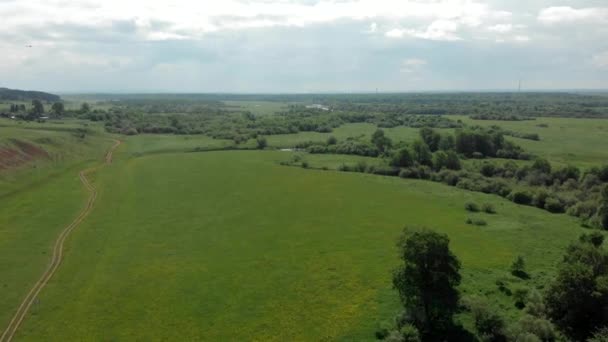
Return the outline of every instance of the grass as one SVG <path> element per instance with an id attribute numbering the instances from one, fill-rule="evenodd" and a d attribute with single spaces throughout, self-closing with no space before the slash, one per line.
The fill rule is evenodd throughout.
<path id="1" fill-rule="evenodd" d="M 0 298 L 0 324 L 3 330 L 22 299 L 45 269 L 50 258 L 52 245 L 60 230 L 71 222 L 82 207 L 87 195 L 84 190 L 78 177 L 78 171 L 101 161 L 105 151 L 111 144 L 108 136 L 94 133 L 87 135 L 84 139 L 74 136 L 70 130 L 44 129 L 45 125 L 29 124 L 18 124 L 9 120 L 0 120 L 0 147 L 15 147 L 10 138 L 15 138 L 35 145 L 46 150 L 51 158 L 32 161 L 15 169 L 5 169 L 0 172 L 0 266 L 1 273 L 0 284 L 2 291 Z"/>
<path id="2" fill-rule="evenodd" d="M 541 141 L 536 141 L 507 137 L 521 146 L 527 151 L 545 158 L 557 164 L 564 165 L 569 163 L 581 167 L 589 167 L 608 160 L 608 148 L 604 145 L 608 139 L 608 119 L 586 119 L 564 118 L 539 118 L 529 121 L 507 121 L 475 120 L 465 117 L 454 116 L 453 119 L 459 119 L 468 124 L 474 124 L 484 126 L 496 125 L 511 130 L 524 133 L 538 133 Z M 539 127 L 538 124 L 546 124 L 548 127 Z"/>
<path id="3" fill-rule="evenodd" d="M 517 205 L 496 196 L 470 192 L 436 183 L 355 173 L 334 172 L 341 164 L 382 163 L 379 159 L 351 156 L 319 155 L 277 151 L 234 151 L 191 153 L 197 149 L 233 146 L 233 142 L 201 136 L 143 135 L 127 137 L 115 155 L 115 162 L 92 176 L 100 192 L 94 211 L 68 240 L 64 263 L 40 296 L 16 337 L 23 340 L 133 340 L 371 340 L 378 321 L 392 319 L 399 306 L 389 278 L 398 261 L 395 242 L 403 226 L 426 226 L 449 235 L 453 250 L 463 263 L 462 295 L 488 297 L 511 322 L 519 316 L 513 299 L 498 288 L 497 283 L 512 289 L 541 286 L 554 275 L 565 246 L 583 232 L 575 218 Z M 79 169 L 98 163 L 110 143 L 101 126 L 91 124 L 84 142 L 73 133 L 84 124 L 75 120 L 39 124 L 0 119 L 0 145 L 8 145 L 15 136 L 48 150 L 53 158 L 0 174 L 0 289 L 0 324 L 4 325 L 46 265 L 54 238 L 81 208 L 86 195 L 76 175 Z M 534 121 L 512 122 L 474 121 L 461 117 L 466 123 L 501 126 L 515 131 L 539 133 L 541 142 L 512 138 L 529 151 L 559 164 L 570 163 L 585 167 L 605 161 L 607 156 L 600 141 L 606 141 L 606 120 L 540 118 Z M 377 127 L 371 124 L 347 124 L 329 133 L 306 132 L 267 137 L 270 148 L 291 147 L 302 141 L 326 141 L 328 137 L 368 139 Z M 418 137 L 418 129 L 397 127 L 384 130 L 392 140 L 410 142 Z M 508 269 L 517 255 L 524 256 L 531 279 L 526 281 L 513 277 Z M 300 154 L 311 168 L 327 168 L 331 171 L 311 170 L 278 164 Z M 497 213 L 467 212 L 463 206 L 467 201 L 492 206 Z M 469 328 L 472 320 L 466 314 L 458 317 Z M 465 223 L 469 220 L 487 223 L 483 227 Z M 474 160 L 465 162 L 470 167 L 479 162 Z M 255 146 L 253 140 L 243 146 Z"/>
<path id="4" fill-rule="evenodd" d="M 450 235 L 453 249 L 463 263 L 463 293 L 492 297 L 510 318 L 517 315 L 510 297 L 501 294 L 495 284 L 497 279 L 511 279 L 507 271 L 515 255 L 524 255 L 534 285 L 551 276 L 566 244 L 581 232 L 572 218 L 514 204 L 494 196 L 472 193 L 430 182 L 280 166 L 278 162 L 290 157 L 288 152 L 268 151 L 241 151 L 151 155 L 135 158 L 144 144 L 132 138 L 120 149 L 115 163 L 99 172 L 96 182 L 101 194 L 95 211 L 70 239 L 65 261 L 18 334 L 19 340 L 38 340 L 50 336 L 58 340 L 239 340 L 372 340 L 377 320 L 391 319 L 397 308 L 397 297 L 390 284 L 390 272 L 397 262 L 395 241 L 404 225 L 424 225 Z M 467 201 L 492 204 L 498 211 L 497 215 L 475 214 L 489 223 L 484 228 L 466 225 L 467 213 L 461 204 Z"/>

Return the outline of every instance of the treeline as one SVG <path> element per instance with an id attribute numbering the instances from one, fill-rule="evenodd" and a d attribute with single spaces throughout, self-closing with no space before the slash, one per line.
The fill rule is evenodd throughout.
<path id="1" fill-rule="evenodd" d="M 469 116 L 471 119 L 476 120 L 485 120 L 506 121 L 520 121 L 535 120 L 535 118 L 512 114 L 474 114 Z"/>
<path id="2" fill-rule="evenodd" d="M 57 95 L 52 94 L 44 92 L 36 91 L 28 91 L 12 89 L 4 88 L 0 88 L 0 100 L 17 101 L 31 101 L 35 100 L 49 102 L 58 102 L 62 99 Z"/>
<path id="3" fill-rule="evenodd" d="M 90 104 L 84 102 L 78 110 L 67 110 L 63 102 L 59 101 L 52 103 L 49 110 L 47 111 L 42 101 L 36 99 L 31 101 L 31 105 L 27 108 L 25 104 L 10 104 L 8 113 L 0 113 L 0 116 L 9 117 L 13 117 L 18 120 L 33 121 L 39 120 L 45 117 L 56 119 L 59 119 L 67 117 L 77 117 L 87 115 L 91 112 Z"/>
<path id="4" fill-rule="evenodd" d="M 578 341 L 599 342 L 608 341 L 608 316 L 603 314 L 608 311 L 608 292 L 604 282 L 608 275 L 608 253 L 604 247 L 604 236 L 597 232 L 582 235 L 567 247 L 555 278 L 537 288 L 529 287 L 528 280 L 535 275 L 527 273 L 525 259 L 521 256 L 517 256 L 508 271 L 517 280 L 518 288 L 513 292 L 503 280 L 496 282 L 498 289 L 512 298 L 512 305 L 520 310 L 518 321 L 509 324 L 502 310 L 483 297 L 473 296 L 462 297 L 458 287 L 461 282 L 461 263 L 449 248 L 450 241 L 447 235 L 437 233 L 431 230 L 406 228 L 398 241 L 400 264 L 393 272 L 392 281 L 394 289 L 398 292 L 403 308 L 391 322 L 383 321 L 375 332 L 376 339 L 394 342 L 435 341 L 469 341 L 473 340 L 502 342 L 511 341 Z M 454 320 L 454 315 L 467 312 L 472 320 L 473 336 Z"/>
<path id="5" fill-rule="evenodd" d="M 388 166 L 368 165 L 364 161 L 353 165 L 341 165 L 339 171 L 371 173 L 406 178 L 431 180 L 468 190 L 498 195 L 519 204 L 533 206 L 555 213 L 565 213 L 580 218 L 585 226 L 597 228 L 608 229 L 608 189 L 608 175 L 608 166 L 590 168 L 584 172 L 574 166 L 568 166 L 555 170 L 547 160 L 538 157 L 532 164 L 518 164 L 513 161 L 501 162 L 495 161 L 485 161 L 474 169 L 462 170 L 461 158 L 481 159 L 488 158 L 500 158 L 516 160 L 528 160 L 533 157 L 517 145 L 504 139 L 502 130 L 485 129 L 480 126 L 458 130 L 455 135 L 441 133 L 431 128 L 420 129 L 420 138 L 410 144 L 394 144 L 382 129 L 378 129 L 368 141 L 362 138 L 350 138 L 340 142 L 332 136 L 324 143 L 306 142 L 298 144 L 296 148 L 315 154 L 323 153 L 359 155 L 369 157 L 382 157 Z"/>
<path id="6" fill-rule="evenodd" d="M 153 133 L 176 134 L 204 134 L 214 138 L 234 140 L 237 144 L 255 138 L 260 135 L 271 135 L 310 132 L 329 133 L 335 128 L 347 123 L 372 123 L 380 126 L 439 127 L 462 127 L 461 123 L 439 116 L 428 116 L 416 115 L 402 116 L 377 113 L 352 113 L 337 111 L 325 111 L 298 105 L 290 105 L 286 111 L 264 116 L 256 116 L 248 111 L 235 110 L 218 102 L 139 100 L 122 100 L 106 111 L 98 110 L 89 111 L 85 117 L 94 121 L 103 121 L 107 130 L 115 133 L 130 134 Z"/>

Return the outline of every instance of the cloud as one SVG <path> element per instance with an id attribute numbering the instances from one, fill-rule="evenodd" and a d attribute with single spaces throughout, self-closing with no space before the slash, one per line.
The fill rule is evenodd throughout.
<path id="1" fill-rule="evenodd" d="M 138 36 L 143 39 L 199 39 L 209 33 L 228 30 L 239 30 L 282 26 L 287 27 L 304 27 L 316 24 L 335 22 L 341 20 L 380 20 L 385 21 L 422 20 L 431 23 L 456 22 L 460 25 L 475 27 L 481 25 L 483 21 L 509 17 L 512 13 L 502 10 L 494 10 L 487 4 L 478 0 L 434 0 L 430 1 L 408 0 L 360 0 L 274 1 L 257 0 L 245 1 L 234 0 L 208 1 L 177 0 L 170 2 L 158 0 L 106 0 L 99 2 L 88 0 L 69 1 L 61 0 L 28 0 L 0 3 L 0 12 L 3 18 L 3 29 L 16 31 L 28 28 L 36 28 L 41 31 L 49 25 L 86 26 L 101 28 L 115 22 L 133 22 Z M 442 36 L 441 29 L 430 27 L 428 32 L 416 36 Z M 153 27 L 155 22 L 166 23 L 161 27 Z M 374 31 L 378 24 L 374 23 L 369 31 Z"/>
<path id="2" fill-rule="evenodd" d="M 422 68 L 428 64 L 429 63 L 425 60 L 417 58 L 410 58 L 404 60 L 401 65 L 400 72 L 405 73 L 413 73 L 420 70 Z"/>
<path id="3" fill-rule="evenodd" d="M 577 9 L 567 6 L 559 6 L 557 7 L 549 7 L 541 10 L 537 18 L 539 22 L 548 25 L 579 22 L 589 23 L 608 22 L 608 8 L 583 8 Z"/>
<path id="4" fill-rule="evenodd" d="M 457 41 L 463 39 L 456 34 L 460 25 L 457 22 L 448 20 L 437 20 L 432 22 L 429 26 L 423 29 L 393 29 L 386 32 L 384 36 L 391 38 L 400 38 L 407 36 L 424 39 L 442 41 Z"/>
<path id="5" fill-rule="evenodd" d="M 592 56 L 592 64 L 597 67 L 603 69 L 608 69 L 608 51 L 603 51 Z"/>
<path id="6" fill-rule="evenodd" d="M 502 33 L 507 33 L 512 31 L 513 29 L 513 25 L 511 24 L 498 24 L 488 27 L 488 30 L 493 32 Z"/>
<path id="7" fill-rule="evenodd" d="M 159 0 L 0 0 L 0 16 L 3 20 L 0 32 L 0 74 L 6 85 L 23 88 L 76 91 L 120 90 L 139 91 L 323 91 L 416 90 L 420 83 L 404 83 L 404 72 L 409 80 L 424 75 L 424 89 L 500 88 L 515 75 L 525 75 L 536 80 L 525 80 L 528 86 L 574 88 L 578 85 L 608 87 L 608 70 L 606 59 L 608 29 L 605 0 L 586 0 L 586 8 L 552 7 L 558 0 L 519 1 L 491 0 L 175 0 L 170 2 Z M 575 0 L 564 0 L 559 3 L 574 4 Z"/>
<path id="8" fill-rule="evenodd" d="M 369 29 L 365 32 L 368 33 L 376 33 L 378 29 L 378 26 L 376 22 L 372 22 L 369 27 Z"/>

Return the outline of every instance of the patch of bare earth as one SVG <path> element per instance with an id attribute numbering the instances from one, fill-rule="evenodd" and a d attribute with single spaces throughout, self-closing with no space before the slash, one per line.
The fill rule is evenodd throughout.
<path id="1" fill-rule="evenodd" d="M 19 167 L 32 161 L 40 159 L 49 159 L 49 154 L 45 150 L 37 146 L 27 142 L 16 139 L 10 139 L 14 146 L 15 147 L 0 147 L 0 170 L 4 170 Z"/>

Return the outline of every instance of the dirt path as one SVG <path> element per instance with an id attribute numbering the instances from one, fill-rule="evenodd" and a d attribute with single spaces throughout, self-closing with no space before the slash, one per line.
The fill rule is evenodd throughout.
<path id="1" fill-rule="evenodd" d="M 85 206 L 73 222 L 62 230 L 54 245 L 52 257 L 50 264 L 40 278 L 29 292 L 20 305 L 6 329 L 0 337 L 0 342 L 7 342 L 11 341 L 17 330 L 40 292 L 48 282 L 58 268 L 62 260 L 64 243 L 70 232 L 80 224 L 92 210 L 97 196 L 97 191 L 86 177 L 87 173 L 97 170 L 101 165 L 96 167 L 80 171 L 79 176 L 81 181 L 85 187 L 90 193 Z M 110 148 L 105 157 L 105 164 L 111 164 L 113 151 L 122 143 L 115 139 L 115 144 Z"/>

